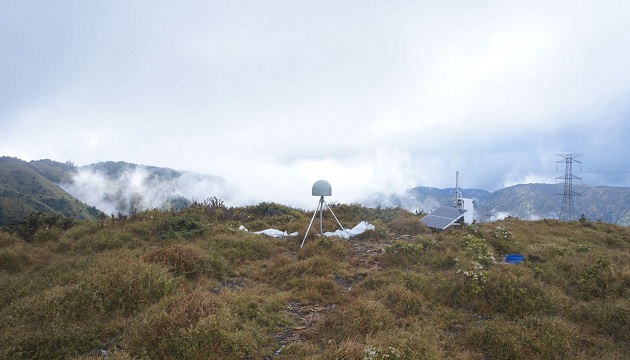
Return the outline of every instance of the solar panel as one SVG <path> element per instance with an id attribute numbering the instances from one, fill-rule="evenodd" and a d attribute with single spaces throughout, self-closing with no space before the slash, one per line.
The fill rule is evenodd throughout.
<path id="1" fill-rule="evenodd" d="M 429 227 L 443 230 L 450 226 L 461 218 L 462 218 L 466 210 L 452 207 L 441 206 L 420 220 L 424 224 Z"/>

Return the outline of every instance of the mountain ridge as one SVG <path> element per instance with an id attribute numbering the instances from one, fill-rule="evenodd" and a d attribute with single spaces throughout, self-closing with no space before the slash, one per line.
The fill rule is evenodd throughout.
<path id="1" fill-rule="evenodd" d="M 533 184 L 518 184 L 491 192 L 486 190 L 478 189 L 459 189 L 463 197 L 475 199 L 476 221 L 496 220 L 510 216 L 528 220 L 535 220 L 547 218 L 557 218 L 562 204 L 562 184 L 531 183 Z M 580 195 L 573 196 L 574 208 L 574 216 L 578 219 L 582 214 L 587 218 L 594 221 L 602 221 L 630 227 L 630 187 L 574 185 L 573 190 Z M 447 206 L 453 203 L 455 188 L 438 189 L 423 187 L 415 187 L 407 192 L 404 196 L 399 198 L 399 204 L 406 205 L 434 203 Z M 417 208 L 422 211 L 429 212 L 434 208 Z"/>
<path id="2" fill-rule="evenodd" d="M 60 179 L 67 177 L 65 173 L 70 165 L 59 163 L 58 167 L 47 160 L 40 160 L 32 162 L 26 162 L 17 158 L 5 157 L 0 157 L 0 225 L 4 225 L 21 219 L 33 212 L 43 212 L 81 219 L 91 219 L 96 217 L 100 214 L 99 210 L 80 201 L 55 184 L 51 179 Z"/>
<path id="3" fill-rule="evenodd" d="M 45 159 L 27 162 L 16 158 L 0 156 L 0 225 L 18 220 L 34 210 L 83 219 L 93 218 L 104 212 L 108 214 L 129 213 L 139 210 L 152 208 L 177 209 L 187 206 L 194 197 L 187 191 L 194 187 L 201 188 L 211 196 L 217 194 L 225 182 L 221 177 L 198 174 L 166 168 L 135 164 L 122 161 L 107 161 L 82 166 Z M 551 219 L 557 218 L 562 202 L 562 184 L 531 183 L 514 185 L 494 191 L 474 188 L 460 188 L 463 197 L 475 199 L 476 221 L 481 222 L 499 220 L 509 216 L 526 220 Z M 630 226 L 630 187 L 574 185 L 573 189 L 582 196 L 574 196 L 574 216 L 578 218 L 583 215 L 590 220 Z M 383 204 L 427 213 L 442 205 L 449 206 L 453 204 L 455 189 L 417 186 L 401 194 L 377 194 L 360 201 L 363 205 L 375 207 Z"/>

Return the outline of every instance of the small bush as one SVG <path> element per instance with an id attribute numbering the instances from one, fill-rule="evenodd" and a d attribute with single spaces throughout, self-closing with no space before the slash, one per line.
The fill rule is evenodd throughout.
<path id="1" fill-rule="evenodd" d="M 9 273 L 18 273 L 25 267 L 31 264 L 31 261 L 29 257 L 24 251 L 24 247 L 13 247 L 9 248 L 0 248 L 0 272 L 5 271 Z"/>
<path id="2" fill-rule="evenodd" d="M 412 243 L 408 242 L 396 241 L 392 245 L 386 246 L 383 250 L 383 254 L 381 258 L 384 263 L 390 266 L 403 267 L 408 267 L 420 263 L 425 255 L 424 250 L 427 244 Z"/>
<path id="3" fill-rule="evenodd" d="M 407 235 L 416 235 L 430 232 L 429 229 L 422 223 L 421 223 L 417 217 L 412 217 L 410 218 L 396 218 L 387 223 L 388 228 L 392 231 L 398 236 Z"/>
<path id="4" fill-rule="evenodd" d="M 495 259 L 492 253 L 490 252 L 484 239 L 478 238 L 474 236 L 470 235 L 466 235 L 460 239 L 460 246 L 470 255 L 472 255 L 472 261 L 477 262 L 483 266 L 487 267 L 494 263 Z"/>
<path id="5" fill-rule="evenodd" d="M 594 325 L 598 332 L 612 337 L 618 341 L 627 343 L 630 342 L 630 301 L 626 300 L 611 302 L 592 302 L 578 305 L 572 312 L 571 317 L 577 322 L 589 327 Z"/>
<path id="6" fill-rule="evenodd" d="M 132 258 L 123 257 L 119 259 L 106 259 L 94 265 L 85 275 L 79 285 L 82 290 L 93 295 L 97 304 L 108 312 L 121 312 L 125 314 L 132 314 L 159 300 L 173 291 L 176 287 L 176 283 L 172 276 L 163 268 L 156 265 L 145 263 Z"/>
<path id="7" fill-rule="evenodd" d="M 613 264 L 606 258 L 600 257 L 596 259 L 586 258 L 576 262 L 567 274 L 570 280 L 567 291 L 571 295 L 580 300 L 604 299 L 627 298 L 630 294 L 630 266 L 622 264 Z"/>
<path id="8" fill-rule="evenodd" d="M 307 275 L 296 279 L 292 279 L 279 286 L 280 289 L 286 291 L 292 291 L 291 300 L 297 302 L 309 304 L 320 303 L 330 303 L 334 304 L 343 301 L 343 292 L 339 285 L 332 279 L 318 277 Z"/>
<path id="9" fill-rule="evenodd" d="M 492 246 L 497 252 L 501 254 L 516 253 L 520 251 L 520 249 L 518 245 L 514 239 L 512 233 L 502 226 L 498 226 L 493 229 L 489 231 L 488 244 Z"/>
<path id="10" fill-rule="evenodd" d="M 427 307 L 427 302 L 422 296 L 407 289 L 403 286 L 394 284 L 386 288 L 384 292 L 384 298 L 382 301 L 391 311 L 399 317 L 409 317 L 418 315 L 426 311 Z"/>
<path id="11" fill-rule="evenodd" d="M 269 350 L 271 339 L 264 334 L 260 322 L 266 315 L 261 309 L 260 298 L 243 297 L 233 294 L 217 298 L 214 294 L 198 290 L 188 294 L 179 294 L 168 297 L 139 316 L 126 331 L 125 338 L 126 350 L 133 354 L 137 354 L 149 358 L 221 359 L 262 358 Z"/>
<path id="12" fill-rule="evenodd" d="M 42 329 L 35 328 L 30 330 L 28 334 L 17 334 L 21 336 L 13 341 L 10 348 L 0 349 L 0 358 L 17 360 L 22 359 L 26 360 L 41 359 L 70 359 L 80 353 L 87 353 L 99 346 L 99 341 L 95 333 L 86 331 L 84 329 L 68 327 L 59 325 L 51 328 L 47 326 Z"/>
<path id="13" fill-rule="evenodd" d="M 332 237 L 320 236 L 312 241 L 306 242 L 304 247 L 299 251 L 298 258 L 301 259 L 311 257 L 316 255 L 328 257 L 339 260 L 344 258 L 350 246 L 348 241 L 338 237 Z"/>
<path id="14" fill-rule="evenodd" d="M 368 299 L 354 299 L 349 302 L 340 305 L 333 311 L 325 316 L 325 317 L 318 325 L 316 329 L 316 333 L 324 342 L 329 341 L 340 343 L 346 340 L 363 338 L 367 336 L 375 336 L 393 326 L 395 317 L 392 313 L 386 306 L 379 302 Z"/>
<path id="15" fill-rule="evenodd" d="M 486 322 L 478 323 L 466 334 L 465 338 L 468 345 L 481 351 L 486 358 L 509 359 L 558 359 L 573 358 L 578 343 L 577 330 L 574 326 L 562 319 L 551 318 L 528 317 L 518 321 L 507 321 L 500 318 Z"/>
<path id="16" fill-rule="evenodd" d="M 171 245 L 152 250 L 140 257 L 148 263 L 156 263 L 166 266 L 170 271 L 176 275 L 186 277 L 191 279 L 196 277 L 204 271 L 206 260 L 200 249 L 190 245 L 176 244 Z"/>
<path id="17" fill-rule="evenodd" d="M 520 317 L 536 313 L 552 313 L 554 309 L 547 290 L 540 282 L 536 280 L 525 270 L 516 267 L 506 268 L 508 266 L 490 271 L 459 269 L 452 278 L 441 284 L 442 298 L 447 304 L 464 307 L 485 315 L 500 313 L 511 316 Z"/>
<path id="18" fill-rule="evenodd" d="M 9 246 L 19 242 L 20 242 L 24 241 L 17 236 L 17 235 L 6 232 L 0 230 L 0 248 L 3 247 Z"/>
<path id="19" fill-rule="evenodd" d="M 199 214 L 193 210 L 196 209 L 191 208 L 166 219 L 159 227 L 159 233 L 161 238 L 176 238 L 180 237 L 185 238 L 190 238 L 199 235 L 203 233 L 204 227 Z"/>
<path id="20" fill-rule="evenodd" d="M 263 236 L 244 233 L 236 233 L 217 236 L 211 238 L 207 240 L 208 245 L 213 253 L 223 257 L 229 262 L 239 264 L 248 261 L 261 260 L 270 257 L 275 247 L 275 240 Z"/>
<path id="21" fill-rule="evenodd" d="M 63 234 L 64 230 L 55 227 L 41 228 L 36 231 L 33 237 L 33 241 L 36 242 L 55 241 L 59 239 Z"/>

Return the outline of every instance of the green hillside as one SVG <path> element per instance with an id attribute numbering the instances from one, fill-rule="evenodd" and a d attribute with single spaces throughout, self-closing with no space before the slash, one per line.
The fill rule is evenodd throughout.
<path id="1" fill-rule="evenodd" d="M 71 176 L 73 169 L 72 165 L 59 163 L 47 160 L 28 162 L 9 157 L 0 157 L 0 226 L 22 219 L 30 213 L 37 212 L 50 213 L 80 219 L 88 219 L 95 218 L 100 212 L 96 209 L 85 204 L 76 199 L 57 186 L 55 182 L 67 181 Z"/>
<path id="2" fill-rule="evenodd" d="M 505 220 L 435 233 L 424 227 L 415 214 L 397 208 L 371 209 L 356 205 L 333 205 L 333 211 L 347 228 L 367 219 L 376 229 L 347 240 L 316 236 L 313 229 L 301 249 L 302 236 L 313 214 L 269 202 L 247 207 L 229 208 L 216 198 L 178 211 L 145 211 L 132 216 L 83 221 L 68 229 L 39 219 L 28 224 L 35 234 L 25 239 L 13 233 L 0 232 L 0 359 L 467 359 L 630 359 L 630 228 L 589 221 L 574 222 Z M 301 236 L 277 239 L 238 230 L 241 224 L 253 232 L 270 228 L 301 232 Z M 505 253 L 522 253 L 526 260 L 516 265 L 501 263 Z M 328 212 L 324 213 L 324 231 L 335 230 L 335 221 Z"/>

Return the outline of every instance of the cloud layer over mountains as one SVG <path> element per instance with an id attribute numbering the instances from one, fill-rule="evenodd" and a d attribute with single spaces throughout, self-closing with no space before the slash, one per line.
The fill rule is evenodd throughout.
<path id="1" fill-rule="evenodd" d="M 0 15 L 0 53 L 0 83 L 0 154 L 30 160 L 49 158 L 83 165 L 113 159 L 222 176 L 229 186 L 222 195 L 237 204 L 274 200 L 301 206 L 310 204 L 310 185 L 319 178 L 330 180 L 336 198 L 347 203 L 376 192 L 402 191 L 407 186 L 451 187 L 454 171 L 461 171 L 464 186 L 494 190 L 518 183 L 555 181 L 558 153 L 582 153 L 584 183 L 591 185 L 629 186 L 630 82 L 630 2 L 623 0 L 590 1 L 586 0 L 373 1 L 215 0 L 189 2 L 185 7 L 178 1 L 57 1 L 5 1 Z"/>
<path id="2" fill-rule="evenodd" d="M 202 201 L 211 196 L 206 194 L 215 194 L 224 192 L 224 183 L 220 178 L 186 172 L 178 173 L 174 176 L 163 177 L 158 175 L 146 167 L 139 166 L 126 168 L 118 174 L 110 175 L 100 170 L 89 167 L 79 168 L 73 178 L 73 182 L 61 185 L 66 191 L 83 202 L 94 206 L 107 214 L 129 213 L 132 209 L 141 210 L 157 208 L 164 209 L 181 207 L 184 203 L 194 200 Z"/>

